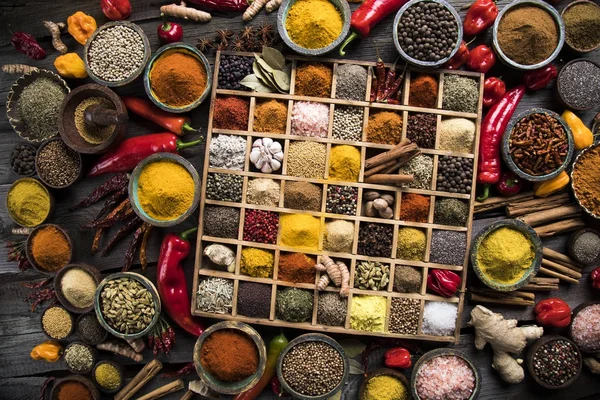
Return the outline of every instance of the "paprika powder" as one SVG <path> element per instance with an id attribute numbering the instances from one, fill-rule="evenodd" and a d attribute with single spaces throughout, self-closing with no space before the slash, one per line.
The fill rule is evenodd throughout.
<path id="1" fill-rule="evenodd" d="M 435 108 L 438 95 L 438 81 L 432 76 L 423 74 L 418 76 L 414 79 L 411 79 L 409 91 L 409 106 L 429 108 Z"/>
<path id="2" fill-rule="evenodd" d="M 68 381 L 61 384 L 58 390 L 57 400 L 92 400 L 92 395 L 90 391 L 83 383 L 75 381 Z"/>
<path id="3" fill-rule="evenodd" d="M 149 78 L 152 91 L 159 101 L 171 107 L 184 107 L 198 100 L 203 94 L 206 89 L 207 83 L 207 72 L 204 66 L 196 56 L 179 51 L 163 53 L 154 63 L 150 72 Z"/>
<path id="4" fill-rule="evenodd" d="M 213 118 L 214 128 L 222 129 L 241 130 L 246 130 L 248 125 L 249 109 L 249 101 L 237 97 L 216 98 L 214 105 Z"/>
<path id="5" fill-rule="evenodd" d="M 418 194 L 408 193 L 403 193 L 401 201 L 400 220 L 404 221 L 425 223 L 428 219 L 430 207 L 430 197 Z"/>
<path id="6" fill-rule="evenodd" d="M 216 331 L 206 338 L 200 351 L 200 360 L 204 369 L 216 378 L 222 381 L 229 382 L 238 382 L 256 373 L 258 368 L 259 358 L 258 350 L 252 339 L 244 333 L 237 330 L 229 329 L 224 329 Z"/>

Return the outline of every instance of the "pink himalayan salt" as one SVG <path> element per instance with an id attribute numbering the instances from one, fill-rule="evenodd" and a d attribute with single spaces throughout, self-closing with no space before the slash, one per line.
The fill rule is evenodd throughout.
<path id="1" fill-rule="evenodd" d="M 329 106 L 321 103 L 307 102 L 298 102 L 294 104 L 292 113 L 291 132 L 292 135 L 321 137 L 327 137 L 329 121 Z"/>
<path id="2" fill-rule="evenodd" d="M 591 352 L 595 352 L 600 350 L 600 304 L 595 304 L 586 307 L 579 312 L 573 320 L 571 329 L 572 333 L 572 337 L 582 351 Z"/>
<path id="3" fill-rule="evenodd" d="M 423 364 L 419 370 L 416 382 L 417 393 L 421 400 L 466 400 L 471 396 L 475 387 L 475 376 L 472 369 L 462 358 L 455 356 L 438 356 Z"/>

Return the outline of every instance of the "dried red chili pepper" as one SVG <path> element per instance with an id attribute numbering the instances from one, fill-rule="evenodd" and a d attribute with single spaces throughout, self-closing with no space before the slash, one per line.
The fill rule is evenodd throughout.
<path id="1" fill-rule="evenodd" d="M 378 57 L 375 68 L 377 77 L 377 88 L 376 101 L 382 101 L 385 85 L 385 65 L 382 59 Z"/>
<path id="2" fill-rule="evenodd" d="M 496 184 L 496 188 L 499 193 L 503 196 L 510 196 L 519 193 L 523 186 L 522 182 L 518 176 L 511 171 L 503 171 L 501 175 L 500 179 Z"/>
<path id="3" fill-rule="evenodd" d="M 23 32 L 14 32 L 11 37 L 11 43 L 14 48 L 19 52 L 25 54 L 30 58 L 36 60 L 41 60 L 46 58 L 46 52 L 40 45 L 33 36 L 27 33 Z"/>
<path id="4" fill-rule="evenodd" d="M 396 78 L 390 86 L 386 86 L 383 97 L 383 101 L 391 104 L 395 104 L 395 99 L 392 98 L 398 93 L 404 77 L 407 66 L 406 64 L 400 76 Z"/>
<path id="5" fill-rule="evenodd" d="M 467 61 L 469 57 L 470 51 L 468 48 L 468 44 L 463 39 L 458 50 L 453 57 L 448 60 L 442 67 L 448 69 L 454 70 L 458 69 L 464 65 Z"/>
<path id="6" fill-rule="evenodd" d="M 138 228 L 143 222 L 139 217 L 135 216 L 130 220 L 122 227 L 119 230 L 115 235 L 109 242 L 103 251 L 101 256 L 105 256 L 112 248 L 119 241 L 127 235 L 131 231 Z"/>
<path id="7" fill-rule="evenodd" d="M 69 209 L 71 211 L 81 208 L 87 207 L 97 202 L 106 196 L 127 186 L 129 182 L 129 178 L 128 174 L 124 173 L 120 173 L 115 175 L 95 189 L 85 198 L 77 204 Z"/>
<path id="8" fill-rule="evenodd" d="M 568 326 L 571 321 L 571 310 L 568 304 L 560 298 L 548 298 L 538 302 L 534 309 L 536 316 L 536 320 L 540 325 L 560 328 Z"/>
<path id="9" fill-rule="evenodd" d="M 201 9 L 205 10 L 209 10 L 229 12 L 240 12 L 245 10 L 249 5 L 247 0 L 188 0 L 185 2 L 197 5 Z"/>
<path id="10" fill-rule="evenodd" d="M 149 224 L 145 222 L 135 230 L 133 237 L 127 250 L 125 254 L 125 262 L 121 272 L 127 272 L 131 266 L 133 262 L 133 258 L 134 258 L 138 243 L 140 242 L 144 234 L 149 228 Z"/>
<path id="11" fill-rule="evenodd" d="M 272 392 L 279 397 L 283 397 L 286 396 L 287 398 L 287 393 L 283 390 L 282 386 L 277 376 L 275 374 L 271 380 L 270 384 Z"/>
<path id="12" fill-rule="evenodd" d="M 484 82 L 483 105 L 488 108 L 497 103 L 504 95 L 506 91 L 506 87 L 504 82 L 501 78 L 493 77 L 488 77 Z"/>
<path id="13" fill-rule="evenodd" d="M 483 73 L 487 73 L 494 65 L 496 61 L 496 57 L 492 49 L 485 45 L 479 45 L 470 51 L 470 53 L 466 63 L 467 68 L 473 71 Z"/>
<path id="14" fill-rule="evenodd" d="M 466 36 L 475 36 L 492 26 L 498 15 L 498 8 L 493 0 L 475 0 L 468 9 L 463 25 L 463 31 Z"/>
<path id="15" fill-rule="evenodd" d="M 384 358 L 384 362 L 387 368 L 401 368 L 403 369 L 410 368 L 412 364 L 410 352 L 406 348 L 400 347 L 390 349 L 385 352 Z"/>
<path id="16" fill-rule="evenodd" d="M 376 100 L 377 91 L 378 83 L 376 74 L 373 73 L 372 75 L 371 86 L 370 98 L 370 102 L 375 102 Z"/>
<path id="17" fill-rule="evenodd" d="M 195 366 L 193 362 L 190 362 L 178 370 L 174 372 L 166 373 L 160 375 L 161 377 L 170 378 L 178 378 L 187 375 L 191 374 L 195 374 L 196 372 Z"/>
<path id="18" fill-rule="evenodd" d="M 127 198 L 128 194 L 128 187 L 124 186 L 116 192 L 111 195 L 105 202 L 93 221 L 89 224 L 81 228 L 83 229 L 95 225 L 100 222 L 101 219 L 104 214 L 113 207 L 114 207 L 118 204 L 121 204 L 122 201 Z M 111 226 L 108 225 L 104 227 Z"/>
<path id="19" fill-rule="evenodd" d="M 534 91 L 536 91 L 544 88 L 557 77 L 558 73 L 556 67 L 552 64 L 548 64 L 548 65 L 534 70 L 528 71 L 524 74 L 524 83 L 527 89 Z"/>
<path id="20" fill-rule="evenodd" d="M 123 20 L 127 18 L 131 15 L 132 9 L 131 5 L 129 0 L 101 0 L 101 7 L 102 11 L 107 18 L 114 21 Z"/>
<path id="21" fill-rule="evenodd" d="M 452 297 L 458 290 L 461 283 L 461 279 L 459 275 L 452 271 L 439 269 L 431 269 L 428 274 L 427 281 L 427 287 L 432 291 L 444 297 Z"/>
<path id="22" fill-rule="evenodd" d="M 590 274 L 590 277 L 593 289 L 600 289 L 600 267 L 596 267 Z"/>

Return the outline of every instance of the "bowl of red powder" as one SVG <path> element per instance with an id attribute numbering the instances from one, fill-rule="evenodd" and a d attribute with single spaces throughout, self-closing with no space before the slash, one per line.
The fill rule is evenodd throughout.
<path id="1" fill-rule="evenodd" d="M 182 43 L 172 43 L 162 47 L 155 53 L 146 67 L 144 78 L 144 87 L 147 94 L 153 103 L 165 111 L 179 113 L 187 112 L 197 107 L 208 97 L 212 83 L 212 76 L 210 64 L 204 55 L 193 46 Z"/>
<path id="2" fill-rule="evenodd" d="M 100 399 L 100 394 L 97 388 L 91 380 L 80 375 L 73 375 L 57 380 L 55 383 L 50 394 L 50 399 L 55 400 L 69 400 L 77 398 L 78 399 L 95 400 Z"/>
<path id="3" fill-rule="evenodd" d="M 216 324 L 207 329 L 197 340 L 194 350 L 194 364 L 197 372 L 203 383 L 215 392 L 232 395 L 246 391 L 258 382 L 265 370 L 266 364 L 266 348 L 263 340 L 256 330 L 244 323 L 232 321 L 226 321 Z"/>

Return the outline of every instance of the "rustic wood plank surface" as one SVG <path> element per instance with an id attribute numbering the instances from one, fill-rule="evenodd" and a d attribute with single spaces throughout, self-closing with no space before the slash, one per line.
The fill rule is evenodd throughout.
<path id="1" fill-rule="evenodd" d="M 40 328 L 40 307 L 33 313 L 24 299 L 30 291 L 22 286 L 23 282 L 36 281 L 44 277 L 34 271 L 20 272 L 15 263 L 6 261 L 7 252 L 3 245 L 0 250 L 0 399 L 38 399 L 40 387 L 47 376 L 64 376 L 68 374 L 63 360 L 53 364 L 31 360 L 28 355 L 33 346 L 46 339 Z M 75 11 L 81 10 L 95 17 L 100 25 L 107 21 L 100 11 L 99 0 L 70 1 L 66 0 L 1 0 L 0 5 L 0 64 L 26 63 L 50 69 L 57 54 L 51 47 L 50 38 L 42 24 L 43 20 L 63 21 Z M 528 379 L 517 385 L 510 386 L 503 383 L 491 368 L 491 350 L 476 351 L 473 345 L 473 329 L 466 326 L 472 305 L 466 302 L 461 324 L 463 328 L 460 342 L 456 347 L 469 355 L 480 368 L 484 380 L 480 399 L 591 399 L 600 397 L 600 379 L 585 371 L 577 383 L 568 390 L 550 392 L 541 390 Z M 57 207 L 51 221 L 63 225 L 75 239 L 76 247 L 74 262 L 89 262 L 108 274 L 120 269 L 127 240 L 118 245 L 107 257 L 89 256 L 92 235 L 79 230 L 81 225 L 92 218 L 99 206 L 71 213 L 67 209 L 87 194 L 106 178 L 96 178 L 81 181 L 68 190 L 55 193 Z M 0 203 L 3 204 L 9 186 L 17 177 L 9 168 L 10 149 L 20 140 L 13 131 L 5 116 L 5 99 L 16 76 L 2 74 L 0 78 L 0 181 Z M 376 59 L 375 41 L 385 62 L 393 62 L 397 56 L 391 37 L 392 15 L 373 29 L 370 38 L 362 40 L 349 49 L 347 58 L 372 61 Z M 159 21 L 159 6 L 168 2 L 132 0 L 133 13 L 130 19 L 140 25 L 148 35 L 153 52 L 159 47 L 156 31 Z M 32 62 L 9 45 L 9 24 L 12 31 L 24 31 L 34 34 L 49 54 L 42 62 Z M 213 15 L 213 20 L 207 24 L 183 23 L 186 43 L 195 43 L 199 37 L 213 35 L 216 29 L 228 28 L 237 30 L 242 28 L 241 16 L 226 18 Z M 177 329 L 177 341 L 170 358 L 161 356 L 166 371 L 172 371 L 192 360 L 192 350 L 195 339 Z M 579 286 L 561 285 L 560 290 L 551 294 L 564 298 L 573 307 L 584 301 L 600 298 L 585 282 L 589 273 L 587 268 Z M 554 100 L 552 87 L 532 94 L 527 92 L 516 112 L 542 106 L 562 113 L 562 109 Z M 533 320 L 532 309 L 491 306 L 493 310 L 526 323 Z M 127 130 L 129 136 L 161 131 L 158 127 L 133 116 Z M 503 76 L 509 87 L 520 81 L 522 74 L 507 69 L 500 65 L 491 70 L 490 75 Z M 208 122 L 208 104 L 204 104 L 191 114 L 193 125 L 205 129 Z M 2 240 L 13 238 L 10 234 L 12 224 L 3 205 L 0 210 L 0 227 Z M 204 146 L 199 146 L 184 152 L 201 174 Z M 101 355 L 125 365 L 126 377 L 133 377 L 141 367 L 123 357 Z M 156 230 L 149 248 L 149 261 L 155 263 L 163 232 Z M 355 399 L 361 379 L 355 375 L 344 389 L 344 399 Z M 563 236 L 544 240 L 544 244 L 564 253 L 567 239 Z M 139 80 L 131 86 L 116 90 L 120 94 L 143 95 L 143 89 Z M 158 377 L 151 381 L 139 394 L 146 393 L 168 382 L 168 378 Z M 83 49 L 66 33 L 63 39 L 71 51 L 82 53 Z M 473 235 L 496 219 L 477 219 L 473 225 Z M 193 255 L 184 263 L 191 291 Z M 255 24 L 266 18 L 275 24 L 275 14 L 266 17 L 263 10 L 255 19 Z M 176 230 L 182 230 L 195 224 L 196 214 Z M 579 113 L 585 123 L 591 122 L 594 112 Z M 259 328 L 268 340 L 275 331 L 264 328 Z M 560 59 L 566 62 L 574 56 L 563 50 Z M 451 0 L 458 10 L 467 0 Z M 276 398 L 267 389 L 260 398 L 269 399 Z M 381 354 L 376 353 L 372 365 L 377 366 L 381 361 Z M 599 61 L 600 55 L 597 51 L 585 57 Z M 151 265 L 146 273 L 154 280 L 155 267 Z M 184 392 L 179 392 L 166 398 L 178 400 Z M 144 362 L 152 360 L 150 351 L 145 351 Z M 490 33 L 477 40 L 490 43 Z M 510 1 L 498 0 L 499 9 Z M 541 292 L 535 300 L 550 296 Z M 301 332 L 287 331 L 289 338 Z M 81 82 L 70 81 L 71 88 Z M 431 345 L 423 343 L 423 349 L 429 349 Z M 470 272 L 471 282 L 476 279 Z M 560 4 L 559 11 L 565 6 Z"/>

